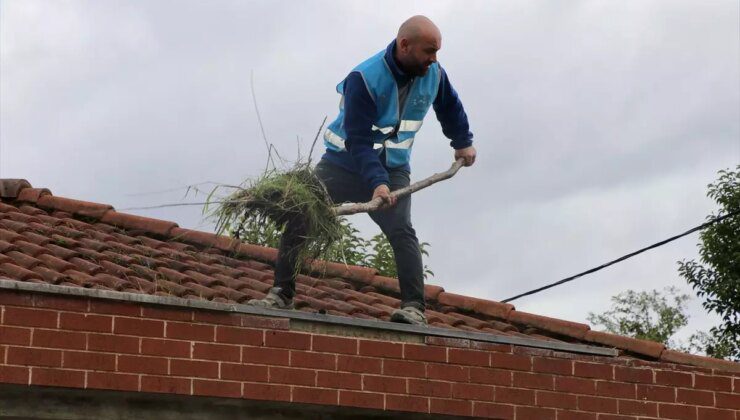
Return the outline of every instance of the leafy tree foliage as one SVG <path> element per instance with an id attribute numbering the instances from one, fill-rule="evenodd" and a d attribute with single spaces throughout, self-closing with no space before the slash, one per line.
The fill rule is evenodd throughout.
<path id="1" fill-rule="evenodd" d="M 660 342 L 670 347 L 677 347 L 679 343 L 674 343 L 670 339 L 677 331 L 688 323 L 688 318 L 686 314 L 686 303 L 689 299 L 688 295 L 679 295 L 676 287 L 665 288 L 663 293 L 657 290 L 636 292 L 631 290 L 621 293 L 611 298 L 613 305 L 608 311 L 598 315 L 589 312 L 587 319 L 593 324 L 603 326 L 606 331 L 611 333 Z"/>
<path id="2" fill-rule="evenodd" d="M 326 254 L 328 260 L 345 263 L 349 265 L 355 265 L 375 268 L 381 276 L 397 277 L 397 270 L 392 248 L 385 235 L 381 233 L 374 236 L 369 240 L 364 239 L 358 230 L 345 218 L 340 218 L 341 230 L 341 239 L 330 246 Z M 248 243 L 276 248 L 278 248 L 282 232 L 274 223 L 263 223 L 255 219 L 247 218 L 238 231 L 230 229 L 230 235 Z M 429 243 L 425 242 L 420 244 L 422 255 L 428 256 Z M 435 274 L 425 265 L 424 271 L 425 280 Z"/>
<path id="3" fill-rule="evenodd" d="M 740 361 L 740 214 L 705 228 L 700 235 L 700 263 L 693 260 L 679 262 L 679 274 L 695 289 L 698 296 L 704 299 L 702 305 L 707 311 L 716 313 L 722 317 L 722 323 L 710 330 L 710 334 L 700 337 L 707 355 Z M 708 186 L 708 196 L 716 201 L 720 208 L 720 215 L 740 211 L 740 164 L 735 171 L 725 170 L 720 171 L 716 182 Z M 719 214 L 709 214 L 708 219 L 715 219 Z"/>

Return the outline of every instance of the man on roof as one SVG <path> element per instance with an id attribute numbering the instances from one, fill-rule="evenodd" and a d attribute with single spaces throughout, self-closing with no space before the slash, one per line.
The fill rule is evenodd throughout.
<path id="1" fill-rule="evenodd" d="M 391 321 L 421 325 L 426 325 L 423 266 L 419 243 L 410 218 L 411 196 L 395 199 L 390 192 L 410 185 L 410 155 L 415 137 L 427 112 L 432 106 L 445 136 L 450 139 L 455 159 L 463 158 L 465 167 L 475 163 L 476 154 L 466 113 L 446 73 L 437 62 L 437 53 L 441 47 L 441 32 L 431 20 L 423 16 L 412 16 L 400 26 L 397 37 L 383 50 L 355 67 L 336 89 L 342 96 L 339 115 L 328 127 L 324 136 L 326 151 L 315 170 L 334 202 L 365 202 L 380 196 L 385 208 L 368 214 L 390 241 L 394 254 L 401 293 L 401 307 L 392 314 Z M 293 309 L 295 292 L 295 263 L 306 229 L 290 223 L 282 236 L 276 265 L 274 286 L 264 299 L 248 301 L 254 305 L 272 308 Z"/>

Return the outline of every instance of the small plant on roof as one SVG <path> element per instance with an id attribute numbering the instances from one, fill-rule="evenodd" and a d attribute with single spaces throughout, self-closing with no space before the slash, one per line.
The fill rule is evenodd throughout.
<path id="1" fill-rule="evenodd" d="M 299 254 L 296 271 L 308 260 L 321 257 L 331 244 L 341 238 L 342 228 L 339 220 L 332 209 L 333 204 L 324 186 L 314 173 L 309 162 L 297 162 L 293 167 L 285 171 L 274 169 L 268 170 L 256 180 L 248 181 L 222 200 L 218 200 L 217 207 L 210 213 L 216 219 L 216 230 L 218 234 L 243 232 L 247 224 L 268 226 L 273 223 L 279 230 L 283 230 L 288 223 L 295 223 L 305 227 L 305 242 Z M 212 198 L 217 186 L 206 201 L 213 203 Z"/>

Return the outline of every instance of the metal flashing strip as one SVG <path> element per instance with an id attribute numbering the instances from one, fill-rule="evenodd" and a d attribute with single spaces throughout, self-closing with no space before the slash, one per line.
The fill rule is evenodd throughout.
<path id="1" fill-rule="evenodd" d="M 104 299 L 111 300 L 209 310 L 301 320 L 305 321 L 389 331 L 428 336 L 462 339 L 501 344 L 507 344 L 585 354 L 616 357 L 618 353 L 617 349 L 611 348 L 510 336 L 449 329 L 430 326 L 420 326 L 381 321 L 304 312 L 296 310 L 284 310 L 270 309 L 240 304 L 230 304 L 201 300 L 197 300 L 113 291 L 54 285 L 45 283 L 30 283 L 0 278 L 0 290 L 19 291 Z"/>

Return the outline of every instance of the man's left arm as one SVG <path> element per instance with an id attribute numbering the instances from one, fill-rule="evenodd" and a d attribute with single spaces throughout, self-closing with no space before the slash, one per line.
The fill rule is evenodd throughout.
<path id="1" fill-rule="evenodd" d="M 476 155 L 476 151 L 472 144 L 473 135 L 470 131 L 467 116 L 457 93 L 452 86 L 446 73 L 440 65 L 441 74 L 439 90 L 433 105 L 437 118 L 441 125 L 444 135 L 451 140 L 450 144 L 455 150 L 455 159 L 462 158 L 465 160 L 465 166 L 471 166 L 475 161 Z"/>

